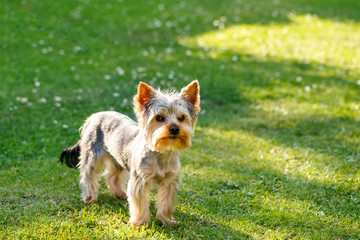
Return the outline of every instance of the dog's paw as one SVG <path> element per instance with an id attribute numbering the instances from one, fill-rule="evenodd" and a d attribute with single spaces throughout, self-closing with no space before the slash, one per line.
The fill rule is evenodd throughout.
<path id="1" fill-rule="evenodd" d="M 132 223 L 130 224 L 134 227 L 132 228 L 138 229 L 142 228 L 142 227 L 147 225 L 143 224 L 143 225 L 138 224 Z"/>
<path id="2" fill-rule="evenodd" d="M 85 204 L 90 204 L 95 202 L 97 200 L 93 198 L 94 197 L 88 196 L 86 197 L 82 200 L 84 203 Z"/>
<path id="3" fill-rule="evenodd" d="M 170 219 L 162 217 L 163 218 L 158 218 L 159 221 L 165 226 L 175 227 L 178 226 L 178 222 L 173 218 Z"/>
<path id="4" fill-rule="evenodd" d="M 137 221 L 130 221 L 129 223 L 136 229 L 141 229 L 139 228 L 145 227 L 147 226 L 147 222 Z"/>
<path id="5" fill-rule="evenodd" d="M 119 193 L 115 194 L 116 197 L 120 199 L 127 199 L 127 194 L 124 192 Z"/>

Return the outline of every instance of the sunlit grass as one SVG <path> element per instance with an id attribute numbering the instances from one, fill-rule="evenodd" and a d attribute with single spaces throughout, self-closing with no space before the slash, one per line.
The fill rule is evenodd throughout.
<path id="1" fill-rule="evenodd" d="M 233 0 L 227 1 L 111 1 L 41 1 L 24 0 L 8 2 L 0 5 L 5 23 L 0 29 L 1 44 L 0 75 L 0 239 L 64 239 L 335 239 L 357 239 L 360 234 L 360 154 L 359 150 L 360 122 L 360 62 L 359 1 L 348 0 L 250 1 Z M 92 206 L 85 206 L 80 202 L 78 182 L 79 172 L 59 164 L 58 157 L 61 150 L 78 141 L 78 128 L 93 111 L 115 110 L 134 117 L 131 100 L 139 81 L 144 81 L 158 88 L 172 87 L 179 89 L 196 77 L 200 81 L 202 106 L 192 148 L 181 153 L 182 173 L 183 178 L 175 213 L 180 225 L 173 229 L 163 227 L 155 220 L 155 191 L 151 197 L 151 224 L 147 229 L 136 230 L 129 225 L 128 203 L 112 196 L 102 180 L 98 202 Z"/>
<path id="2" fill-rule="evenodd" d="M 251 166 L 257 169 L 265 169 L 292 178 L 297 178 L 308 181 L 315 184 L 316 183 L 336 185 L 340 184 L 347 188 L 360 189 L 360 181 L 358 172 L 354 167 L 354 156 L 350 155 L 345 159 L 341 157 L 336 157 L 331 154 L 330 150 L 326 148 L 322 151 L 319 145 L 319 151 L 315 151 L 311 146 L 303 146 L 295 141 L 291 143 L 291 147 L 286 147 L 275 141 L 259 136 L 247 131 L 234 131 L 230 130 L 226 131 L 217 129 L 205 128 L 200 131 L 210 138 L 215 139 L 208 154 L 215 155 L 216 159 L 213 166 L 201 167 L 201 162 L 207 162 L 206 155 L 204 160 L 200 160 L 200 163 L 195 162 L 194 171 L 201 175 L 206 175 L 209 167 L 214 170 L 219 167 L 224 169 L 228 165 L 234 165 L 245 166 L 251 162 Z M 196 159 L 201 159 L 205 157 L 201 154 L 196 154 Z M 209 144 L 207 139 L 204 139 L 200 142 L 205 145 Z M 236 181 L 236 172 L 232 181 Z M 218 172 L 220 177 L 222 172 Z"/>
<path id="3" fill-rule="evenodd" d="M 279 23 L 275 23 L 267 25 L 243 24 L 230 26 L 220 30 L 203 33 L 192 37 L 180 39 L 180 43 L 185 46 L 199 48 L 203 49 L 207 52 L 209 57 L 217 58 L 223 53 L 229 52 L 233 53 L 232 60 L 237 62 L 238 58 L 237 54 L 250 54 L 261 59 L 293 60 L 302 63 L 316 63 L 336 67 L 343 67 L 359 70 L 360 60 L 360 51 L 358 44 L 360 41 L 359 22 L 339 22 L 327 19 L 322 19 L 315 15 L 308 14 L 304 15 L 299 15 L 292 13 L 287 16 L 291 22 L 285 24 Z M 221 20 L 218 20 L 213 24 L 218 25 Z"/>

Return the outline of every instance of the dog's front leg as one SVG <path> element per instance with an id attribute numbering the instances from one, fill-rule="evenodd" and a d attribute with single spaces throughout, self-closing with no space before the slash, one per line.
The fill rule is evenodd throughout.
<path id="1" fill-rule="evenodd" d="M 177 190 L 178 192 L 180 178 L 178 174 L 173 178 L 169 179 L 167 178 L 162 181 L 159 185 L 157 205 L 157 212 L 156 216 L 158 220 L 159 220 L 165 225 L 169 225 L 173 227 L 177 225 L 177 223 L 173 217 L 174 212 L 177 199 Z"/>
<path id="2" fill-rule="evenodd" d="M 130 223 L 137 227 L 137 228 L 148 224 L 150 219 L 149 205 L 150 185 L 138 177 L 140 176 L 134 173 L 131 173 L 128 185 L 128 196 L 130 215 Z"/>

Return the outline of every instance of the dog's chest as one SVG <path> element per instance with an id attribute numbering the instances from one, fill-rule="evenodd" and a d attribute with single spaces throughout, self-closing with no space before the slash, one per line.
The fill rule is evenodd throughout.
<path id="1" fill-rule="evenodd" d="M 178 175 L 179 173 L 180 168 L 180 164 L 176 161 L 170 162 L 172 163 L 161 165 L 163 164 L 156 164 L 153 169 L 153 177 L 156 182 L 160 182 L 165 181 L 168 179 L 169 180 Z"/>

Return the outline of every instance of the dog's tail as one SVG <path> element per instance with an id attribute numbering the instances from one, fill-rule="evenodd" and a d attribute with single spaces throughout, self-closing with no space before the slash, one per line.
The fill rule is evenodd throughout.
<path id="1" fill-rule="evenodd" d="M 80 147 L 79 142 L 73 146 L 63 150 L 60 157 L 60 161 L 63 165 L 64 161 L 66 165 L 70 168 L 78 168 L 79 159 L 80 153 Z"/>

